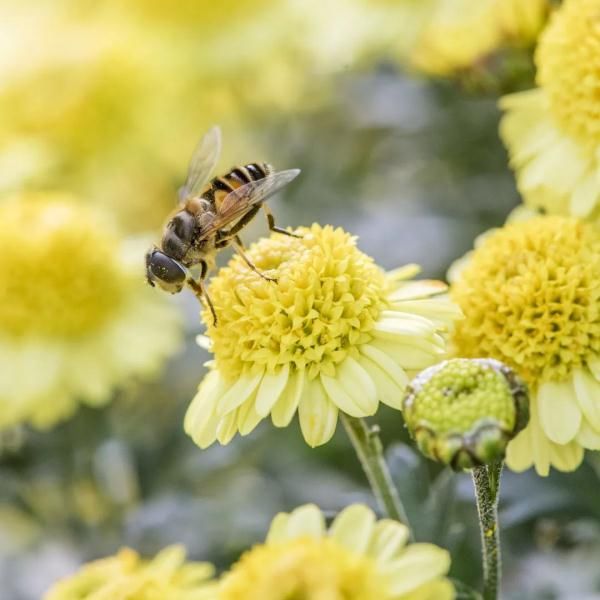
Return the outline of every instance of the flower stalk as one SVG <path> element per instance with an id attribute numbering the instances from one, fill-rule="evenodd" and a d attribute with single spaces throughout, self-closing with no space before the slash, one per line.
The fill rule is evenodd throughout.
<path id="1" fill-rule="evenodd" d="M 498 518 L 498 508 L 500 481 L 503 465 L 503 461 L 497 461 L 487 465 L 478 466 L 472 469 L 472 475 L 479 518 L 482 546 L 483 576 L 483 600 L 497 600 L 499 592 L 501 577 L 501 551 Z"/>
<path id="2" fill-rule="evenodd" d="M 391 518 L 407 526 L 410 533 L 410 540 L 414 539 L 407 514 L 397 489 L 393 481 L 383 454 L 383 448 L 379 434 L 379 428 L 375 426 L 369 426 L 364 419 L 352 417 L 342 413 L 341 417 L 346 431 L 356 452 L 374 494 L 382 510 Z"/>

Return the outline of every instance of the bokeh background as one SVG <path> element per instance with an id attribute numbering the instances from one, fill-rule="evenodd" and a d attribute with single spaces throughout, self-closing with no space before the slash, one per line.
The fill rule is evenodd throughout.
<path id="1" fill-rule="evenodd" d="M 7 0 L 0 6 L 0 191 L 4 197 L 23 190 L 64 190 L 107 212 L 118 224 L 123 238 L 157 240 L 166 214 L 172 209 L 195 142 L 211 124 L 220 123 L 224 136 L 222 167 L 265 159 L 280 168 L 301 167 L 302 175 L 271 203 L 279 224 L 295 226 L 318 222 L 342 226 L 360 237 L 359 246 L 387 269 L 413 262 L 422 264 L 424 276 L 443 278 L 450 263 L 471 248 L 476 235 L 502 223 L 519 200 L 498 133 L 498 93 L 532 86 L 531 48 L 522 48 L 508 59 L 481 63 L 466 76 L 433 79 L 413 68 L 408 55 L 433 2 L 412 0 L 289 0 L 182 0 L 170 3 L 153 0 L 40 0 L 24 3 Z M 262 538 L 274 513 L 313 501 L 332 514 L 352 501 L 374 502 L 342 428 L 330 444 L 314 450 L 305 446 L 296 423 L 280 431 L 264 423 L 252 435 L 201 452 L 182 431 L 183 414 L 200 381 L 208 355 L 194 343 L 203 328 L 192 294 L 167 299 L 182 316 L 184 344 L 152 379 L 131 381 L 115 390 L 112 402 L 104 408 L 81 408 L 74 417 L 44 432 L 22 425 L 0 433 L 0 597 L 4 600 L 36 600 L 55 579 L 74 571 L 81 562 L 112 553 L 124 544 L 151 555 L 169 543 L 184 542 L 191 556 L 226 567 L 247 547 Z M 501 507 L 507 599 L 600 599 L 600 460 L 590 452 L 577 472 L 540 478 L 533 473 L 505 474 Z M 430 540 L 452 551 L 452 575 L 474 586 L 479 583 L 479 540 L 470 479 L 443 471 L 414 452 L 398 414 L 386 409 L 378 413 L 393 475 L 400 487 L 419 540 Z M 247 243 L 268 232 L 260 217 L 242 235 Z M 143 258 L 140 254 L 140 286 L 143 282 Z"/>

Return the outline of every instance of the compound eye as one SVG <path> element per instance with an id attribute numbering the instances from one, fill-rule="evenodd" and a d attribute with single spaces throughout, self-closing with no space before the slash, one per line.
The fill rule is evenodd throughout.
<path id="1" fill-rule="evenodd" d="M 177 262 L 162 252 L 157 251 L 153 252 L 148 262 L 148 267 L 153 275 L 159 282 L 163 282 L 169 284 L 182 284 L 185 280 L 185 271 Z"/>

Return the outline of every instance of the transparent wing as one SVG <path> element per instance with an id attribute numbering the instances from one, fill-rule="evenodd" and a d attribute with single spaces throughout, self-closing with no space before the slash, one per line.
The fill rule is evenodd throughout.
<path id="1" fill-rule="evenodd" d="M 213 126 L 201 139 L 197 145 L 192 155 L 185 184 L 179 189 L 178 193 L 180 202 L 184 202 L 188 199 L 198 196 L 209 179 L 213 172 L 220 155 L 221 149 L 221 134 L 219 126 Z"/>
<path id="2" fill-rule="evenodd" d="M 263 202 L 297 177 L 300 172 L 298 168 L 273 173 L 262 179 L 244 184 L 227 195 L 222 202 L 217 216 L 201 233 L 200 238 L 206 238 L 242 217 L 254 206 Z"/>

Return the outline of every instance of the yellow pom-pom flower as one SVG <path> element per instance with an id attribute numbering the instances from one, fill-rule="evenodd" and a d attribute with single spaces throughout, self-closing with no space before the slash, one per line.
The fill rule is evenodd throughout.
<path id="1" fill-rule="evenodd" d="M 415 44 L 412 54 L 412 63 L 417 69 L 430 74 L 444 76 L 473 67 L 488 55 L 505 46 L 529 46 L 533 44 L 546 19 L 549 6 L 549 0 L 437 0 L 431 9 L 431 14 Z"/>
<path id="2" fill-rule="evenodd" d="M 409 533 L 405 526 L 388 519 L 376 520 L 374 513 L 364 505 L 357 504 L 344 509 L 327 530 L 322 512 L 315 505 L 305 505 L 288 514 L 280 512 L 273 521 L 266 542 L 251 548 L 223 577 L 218 590 L 218 600 L 285 600 L 293 598 L 309 598 L 313 600 L 398 600 L 420 598 L 450 599 L 454 597 L 453 587 L 445 577 L 451 564 L 448 552 L 432 544 L 407 544 Z"/>
<path id="3" fill-rule="evenodd" d="M 600 24 L 598 20 L 599 9 L 597 0 L 566 0 L 541 36 L 536 55 L 538 89 L 503 97 L 501 105 L 505 112 L 501 125 L 501 134 L 510 152 L 511 164 L 515 170 L 519 189 L 526 203 L 535 208 L 540 207 L 551 213 L 594 219 L 600 218 L 600 186 L 598 175 L 600 168 L 600 115 L 597 90 L 600 85 Z"/>
<path id="4" fill-rule="evenodd" d="M 380 401 L 400 410 L 404 388 L 409 380 L 405 370 L 418 370 L 439 361 L 445 354 L 445 335 L 460 312 L 445 296 L 446 285 L 435 281 L 405 281 L 418 270 L 411 266 L 386 275 L 371 259 L 356 247 L 355 238 L 339 228 L 314 226 L 296 231 L 303 237 L 293 238 L 278 234 L 252 245 L 248 254 L 259 270 L 278 281 L 267 281 L 251 270 L 240 257 L 236 257 L 212 280 L 209 290 L 219 321 L 214 327 L 210 313 L 204 312 L 214 361 L 186 415 L 185 430 L 200 447 L 207 447 L 216 440 L 226 445 L 237 432 L 245 436 L 270 413 L 274 426 L 287 427 L 297 410 L 304 439 L 313 447 L 328 442 L 335 430 L 339 410 L 354 417 L 374 415 Z"/>
<path id="5" fill-rule="evenodd" d="M 29 194 L 4 201 L 0 206 L 0 361 L 0 428 L 24 422 L 45 428 L 71 415 L 80 403 L 98 405 L 107 402 L 114 388 L 133 376 L 153 374 L 164 359 L 176 349 L 179 336 L 177 319 L 173 311 L 145 286 L 137 248 L 128 250 L 99 215 L 65 196 L 53 194 Z"/>
<path id="6" fill-rule="evenodd" d="M 600 449 L 600 231 L 594 226 L 569 217 L 548 216 L 515 222 L 486 235 L 460 265 L 450 294 L 464 312 L 466 318 L 458 323 L 453 339 L 457 356 L 495 358 L 506 363 L 524 378 L 530 389 L 530 423 L 508 446 L 507 463 L 514 470 L 521 471 L 534 465 L 539 474 L 547 475 L 551 466 L 563 471 L 575 470 L 582 460 L 584 449 Z"/>
<path id="7" fill-rule="evenodd" d="M 179 546 L 170 546 L 163 550 L 150 560 L 144 560 L 134 551 L 128 548 L 123 548 L 114 556 L 94 561 L 83 566 L 77 573 L 58 582 L 43 596 L 45 600 L 214 600 L 215 585 L 211 580 L 214 570 L 213 566 L 208 563 L 185 561 L 185 550 Z"/>

